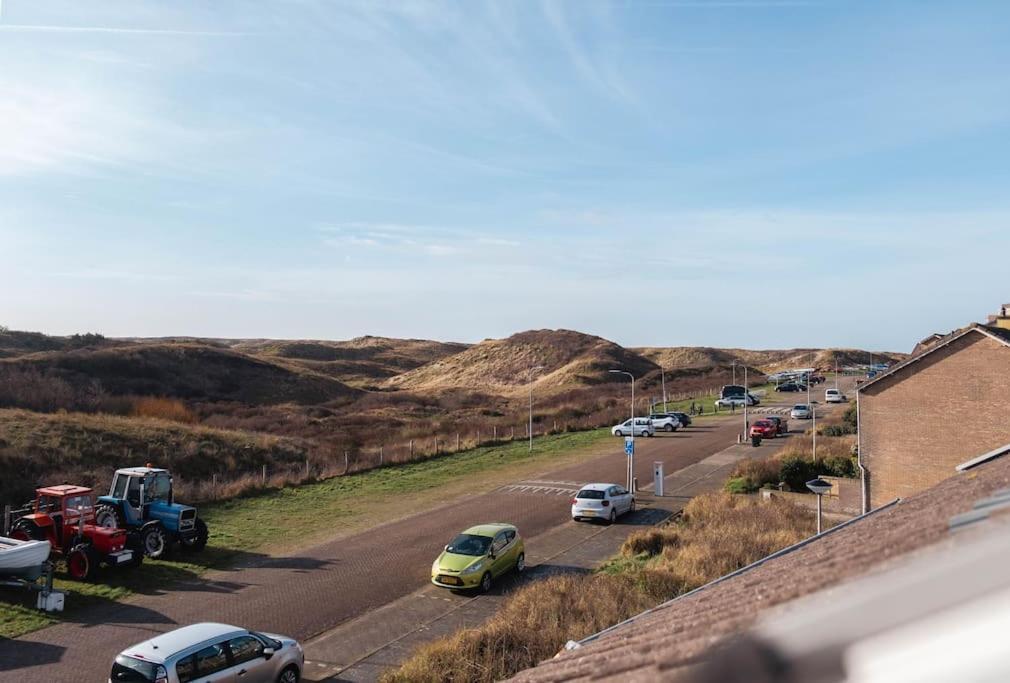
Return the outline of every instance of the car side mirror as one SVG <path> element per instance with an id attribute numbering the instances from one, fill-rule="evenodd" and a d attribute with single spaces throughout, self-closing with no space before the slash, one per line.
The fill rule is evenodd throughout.
<path id="1" fill-rule="evenodd" d="M 447 544 L 444 548 L 445 551 L 448 552 L 449 552 L 450 546 Z"/>
<path id="2" fill-rule="evenodd" d="M 262 652 L 263 656 L 268 660 L 276 653 L 275 649 L 271 647 L 265 647 Z"/>
<path id="3" fill-rule="evenodd" d="M 496 559 L 496 555 L 494 551 L 495 550 L 491 550 L 488 555 L 489 559 L 493 560 Z"/>

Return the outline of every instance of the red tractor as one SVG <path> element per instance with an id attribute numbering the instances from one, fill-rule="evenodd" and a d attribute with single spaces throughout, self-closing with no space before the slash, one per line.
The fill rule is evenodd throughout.
<path id="1" fill-rule="evenodd" d="M 78 580 L 89 580 L 94 578 L 99 565 L 136 567 L 142 563 L 143 553 L 129 540 L 125 529 L 112 529 L 95 525 L 94 495 L 90 488 L 70 485 L 60 485 L 37 489 L 35 502 L 11 526 L 10 537 L 22 540 L 48 540 L 55 554 L 65 559 L 70 576 Z"/>

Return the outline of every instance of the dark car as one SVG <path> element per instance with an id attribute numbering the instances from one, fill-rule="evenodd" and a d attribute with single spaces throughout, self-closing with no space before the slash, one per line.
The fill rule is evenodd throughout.
<path id="1" fill-rule="evenodd" d="M 687 427 L 691 425 L 692 421 L 690 416 L 686 413 L 680 412 L 671 412 L 670 415 L 672 415 L 678 419 L 683 427 Z"/>
<path id="2" fill-rule="evenodd" d="M 774 415 L 770 415 L 763 418 L 776 424 L 777 430 L 777 434 L 783 434 L 788 433 L 788 421 L 783 417 Z"/>
<path id="3" fill-rule="evenodd" d="M 802 384 L 795 382 L 788 382 L 778 385 L 775 390 L 778 392 L 800 392 L 806 390 L 806 386 Z"/>

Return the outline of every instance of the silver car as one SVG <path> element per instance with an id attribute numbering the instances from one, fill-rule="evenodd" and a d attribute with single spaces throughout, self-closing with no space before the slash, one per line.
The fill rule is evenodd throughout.
<path id="1" fill-rule="evenodd" d="M 805 404 L 797 404 L 792 409 L 790 415 L 792 419 L 811 419 L 813 416 L 812 406 Z"/>
<path id="2" fill-rule="evenodd" d="M 177 629 L 127 648 L 115 658 L 108 683 L 209 683 L 239 681 L 243 683 L 296 683 L 300 680 L 304 664 L 304 653 L 301 646 L 295 640 L 281 636 L 257 632 L 219 623 L 201 623 Z"/>

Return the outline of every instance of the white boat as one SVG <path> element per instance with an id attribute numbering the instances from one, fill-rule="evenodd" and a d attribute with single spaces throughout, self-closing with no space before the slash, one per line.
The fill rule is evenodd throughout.
<path id="1" fill-rule="evenodd" d="M 0 578 L 13 578 L 33 581 L 39 578 L 43 570 L 42 564 L 48 559 L 51 547 L 48 541 L 21 540 L 0 536 Z"/>

